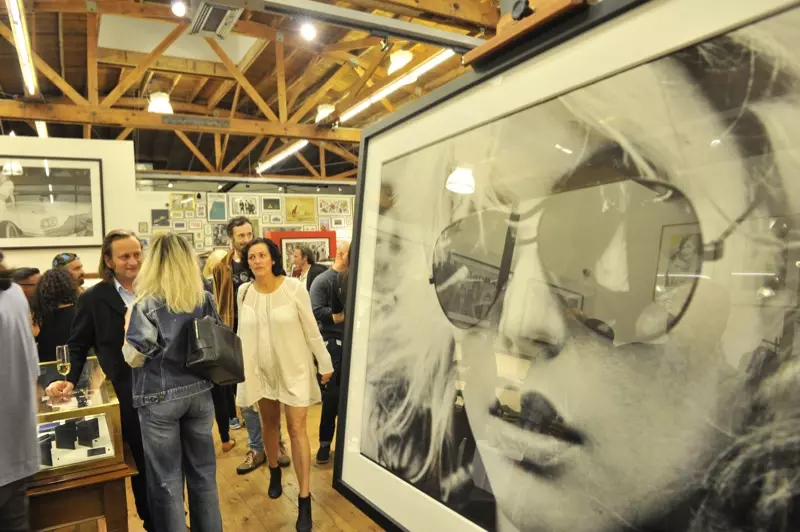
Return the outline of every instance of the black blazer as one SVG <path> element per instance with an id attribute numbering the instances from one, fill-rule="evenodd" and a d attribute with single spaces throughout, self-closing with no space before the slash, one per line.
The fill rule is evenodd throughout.
<path id="1" fill-rule="evenodd" d="M 316 263 L 311 265 L 306 280 L 307 287 L 307 291 L 310 291 L 311 286 L 314 280 L 319 275 L 327 270 L 326 267 Z"/>
<path id="2" fill-rule="evenodd" d="M 100 282 L 81 295 L 77 303 L 69 341 L 71 364 L 71 371 L 67 378 L 72 384 L 77 384 L 90 349 L 93 348 L 101 367 L 119 394 L 123 384 L 127 384 L 126 388 L 130 386 L 131 378 L 131 368 L 124 359 L 122 352 L 125 334 L 124 330 L 126 307 L 113 282 Z"/>

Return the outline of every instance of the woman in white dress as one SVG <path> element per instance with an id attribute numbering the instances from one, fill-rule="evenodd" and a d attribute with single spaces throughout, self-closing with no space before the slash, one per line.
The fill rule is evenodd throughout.
<path id="1" fill-rule="evenodd" d="M 270 468 L 269 496 L 274 499 L 282 496 L 281 471 L 278 464 L 280 407 L 284 404 L 295 469 L 299 483 L 299 511 L 297 526 L 299 532 L 310 531 L 312 524 L 309 485 L 311 454 L 306 425 L 308 406 L 321 402 L 321 394 L 316 375 L 315 358 L 321 377 L 321 381 L 324 385 L 333 375 L 332 362 L 319 331 L 312 309 L 309 295 L 304 285 L 297 280 L 286 276 L 282 263 L 280 248 L 269 239 L 258 238 L 252 241 L 243 251 L 246 266 L 252 274 L 254 281 L 242 285 L 237 293 L 239 311 L 238 334 L 242 341 L 245 372 L 245 382 L 239 385 L 237 400 L 240 406 L 252 406 L 257 403 L 261 415 L 265 446 Z"/>

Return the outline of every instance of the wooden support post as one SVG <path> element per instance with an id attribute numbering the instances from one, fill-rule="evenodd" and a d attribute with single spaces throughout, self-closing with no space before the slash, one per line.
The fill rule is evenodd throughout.
<path id="1" fill-rule="evenodd" d="M 129 137 L 133 130 L 133 128 L 127 127 L 129 128 L 124 128 L 121 133 L 117 136 L 116 140 L 125 140 Z"/>
<path id="2" fill-rule="evenodd" d="M 83 127 L 83 138 L 86 139 L 90 139 L 91 137 L 91 125 L 86 123 Z"/>
<path id="3" fill-rule="evenodd" d="M 258 159 L 257 158 L 257 162 L 261 162 L 265 160 L 276 140 L 276 137 L 270 137 L 267 142 Z"/>
<path id="4" fill-rule="evenodd" d="M 175 133 L 200 162 L 207 168 L 209 172 L 215 172 L 215 169 L 200 151 L 194 143 L 181 131 L 175 129 Z"/>
<path id="5" fill-rule="evenodd" d="M 302 154 L 298 151 L 295 155 L 304 167 L 310 172 L 312 176 L 316 177 L 320 177 L 319 173 L 308 161 Z"/>
<path id="6" fill-rule="evenodd" d="M 98 89 L 98 62 L 97 58 L 98 36 L 98 15 L 95 13 L 88 13 L 86 26 L 87 36 L 87 96 L 90 104 L 97 105 L 99 100 Z"/>
<path id="7" fill-rule="evenodd" d="M 276 66 L 279 110 L 279 115 L 281 123 L 286 123 L 288 118 L 286 84 L 286 76 L 284 60 L 284 47 L 283 42 L 280 41 L 275 43 L 276 57 Z"/>
<path id="8" fill-rule="evenodd" d="M 325 143 L 319 143 L 319 151 L 320 167 L 321 177 L 327 177 L 326 162 L 326 158 L 325 154 L 326 152 L 325 147 Z"/>
<path id="9" fill-rule="evenodd" d="M 214 133 L 214 138 L 215 160 L 215 166 L 216 170 L 221 170 L 222 161 L 221 154 L 222 156 L 221 147 L 221 137 L 219 133 Z"/>

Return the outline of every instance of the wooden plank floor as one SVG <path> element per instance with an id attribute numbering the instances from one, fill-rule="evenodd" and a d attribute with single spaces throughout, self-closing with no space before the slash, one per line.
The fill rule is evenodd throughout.
<path id="1" fill-rule="evenodd" d="M 217 480 L 224 531 L 236 532 L 294 532 L 297 515 L 298 484 L 293 467 L 283 469 L 283 496 L 275 500 L 267 497 L 268 471 L 266 465 L 249 474 L 240 476 L 236 472 L 236 468 L 242 461 L 247 451 L 247 431 L 243 429 L 230 432 L 237 443 L 230 453 L 222 453 L 217 431 L 214 427 L 214 436 L 217 453 Z M 332 488 L 333 468 L 332 462 L 321 467 L 312 462 L 311 474 L 312 512 L 315 532 L 346 532 L 379 531 L 379 527 Z M 313 460 L 318 446 L 318 428 L 321 406 L 310 407 L 308 421 Z M 136 514 L 129 484 L 128 490 L 129 525 L 131 532 L 143 532 L 142 525 Z M 94 523 L 89 527 L 72 527 L 58 532 L 89 532 L 106 530 L 103 523 Z M 289 441 L 284 429 L 284 438 L 288 446 Z"/>

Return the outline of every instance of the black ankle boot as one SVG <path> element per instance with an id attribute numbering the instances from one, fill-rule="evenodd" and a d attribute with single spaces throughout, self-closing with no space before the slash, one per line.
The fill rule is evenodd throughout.
<path id="1" fill-rule="evenodd" d="M 299 508 L 296 526 L 297 532 L 310 532 L 312 529 L 312 520 L 311 499 L 310 495 L 306 497 L 298 497 L 298 504 Z"/>
<path id="2" fill-rule="evenodd" d="M 270 498 L 275 499 L 279 498 L 282 494 L 282 485 L 281 468 L 279 467 L 274 468 L 270 467 L 270 481 L 268 490 L 268 494 Z"/>

